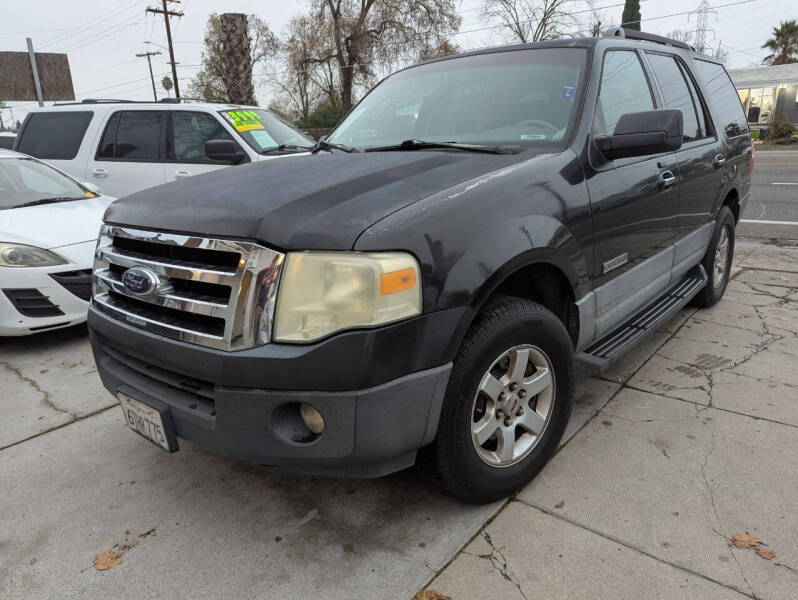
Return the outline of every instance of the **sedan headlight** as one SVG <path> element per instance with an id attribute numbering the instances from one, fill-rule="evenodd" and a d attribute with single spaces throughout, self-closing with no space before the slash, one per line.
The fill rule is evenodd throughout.
<path id="1" fill-rule="evenodd" d="M 319 339 L 340 330 L 386 324 L 419 314 L 421 310 L 421 289 L 418 263 L 411 255 L 402 253 L 307 252 L 288 253 L 283 268 L 277 299 L 274 332 L 274 341 L 293 342 L 306 342 Z"/>
<path id="2" fill-rule="evenodd" d="M 0 267 L 39 267 L 52 266 L 62 264 L 67 264 L 67 261 L 54 253 L 44 249 L 32 246 L 20 244 L 0 242 Z"/>

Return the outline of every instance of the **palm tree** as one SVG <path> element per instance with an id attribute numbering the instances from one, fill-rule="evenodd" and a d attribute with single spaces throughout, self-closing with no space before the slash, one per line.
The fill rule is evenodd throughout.
<path id="1" fill-rule="evenodd" d="M 771 65 L 779 65 L 798 62 L 798 21 L 794 20 L 781 22 L 779 27 L 773 27 L 773 37 L 765 42 L 762 47 L 770 50 L 773 53 L 764 58 L 764 63 Z"/>

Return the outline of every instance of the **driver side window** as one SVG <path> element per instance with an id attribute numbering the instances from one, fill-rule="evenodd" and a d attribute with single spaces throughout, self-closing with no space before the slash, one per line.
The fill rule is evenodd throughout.
<path id="1" fill-rule="evenodd" d="M 635 51 L 619 50 L 609 50 L 604 56 L 601 84 L 594 123 L 594 132 L 600 134 L 612 134 L 618 121 L 623 114 L 639 112 L 655 109 L 654 102 L 643 68 Z"/>

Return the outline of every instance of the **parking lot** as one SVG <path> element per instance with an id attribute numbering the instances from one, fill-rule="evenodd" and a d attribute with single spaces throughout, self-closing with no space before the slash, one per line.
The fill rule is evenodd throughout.
<path id="1" fill-rule="evenodd" d="M 795 600 L 798 583 L 798 518 L 794 512 L 798 488 L 798 243 L 739 239 L 733 280 L 722 303 L 709 310 L 686 309 L 605 373 L 580 375 L 573 416 L 563 448 L 532 484 L 508 502 L 481 507 L 465 505 L 442 495 L 414 469 L 378 480 L 321 479 L 271 475 L 181 442 L 181 451 L 169 457 L 128 430 L 112 397 L 102 388 L 91 357 L 85 326 L 0 343 L 0 482 L 0 588 L 5 598 L 155 597 L 408 598 L 427 586 L 455 599 L 548 597 L 751 598 Z M 770 184 L 780 180 L 798 182 L 798 154 L 760 152 L 754 197 L 744 217 L 753 220 L 764 206 L 764 216 L 798 222 L 795 193 Z M 763 543 L 748 549 L 731 548 L 728 540 L 747 531 Z M 111 550 L 117 557 L 106 571 L 94 568 L 95 557 Z"/>

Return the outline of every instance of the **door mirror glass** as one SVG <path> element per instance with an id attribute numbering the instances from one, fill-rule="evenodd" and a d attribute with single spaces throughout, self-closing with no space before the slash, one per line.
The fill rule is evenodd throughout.
<path id="1" fill-rule="evenodd" d="M 245 154 L 240 149 L 238 145 L 231 139 L 214 139 L 205 141 L 204 148 L 205 156 L 209 159 L 222 162 L 226 162 L 232 164 L 238 164 L 245 158 Z"/>
<path id="2" fill-rule="evenodd" d="M 598 150 L 609 160 L 623 158 L 656 154 L 675 151 L 681 147 L 683 138 L 683 118 L 682 111 L 677 109 L 662 109 L 633 113 L 625 113 L 619 118 L 612 135 L 600 135 L 593 138 Z"/>

